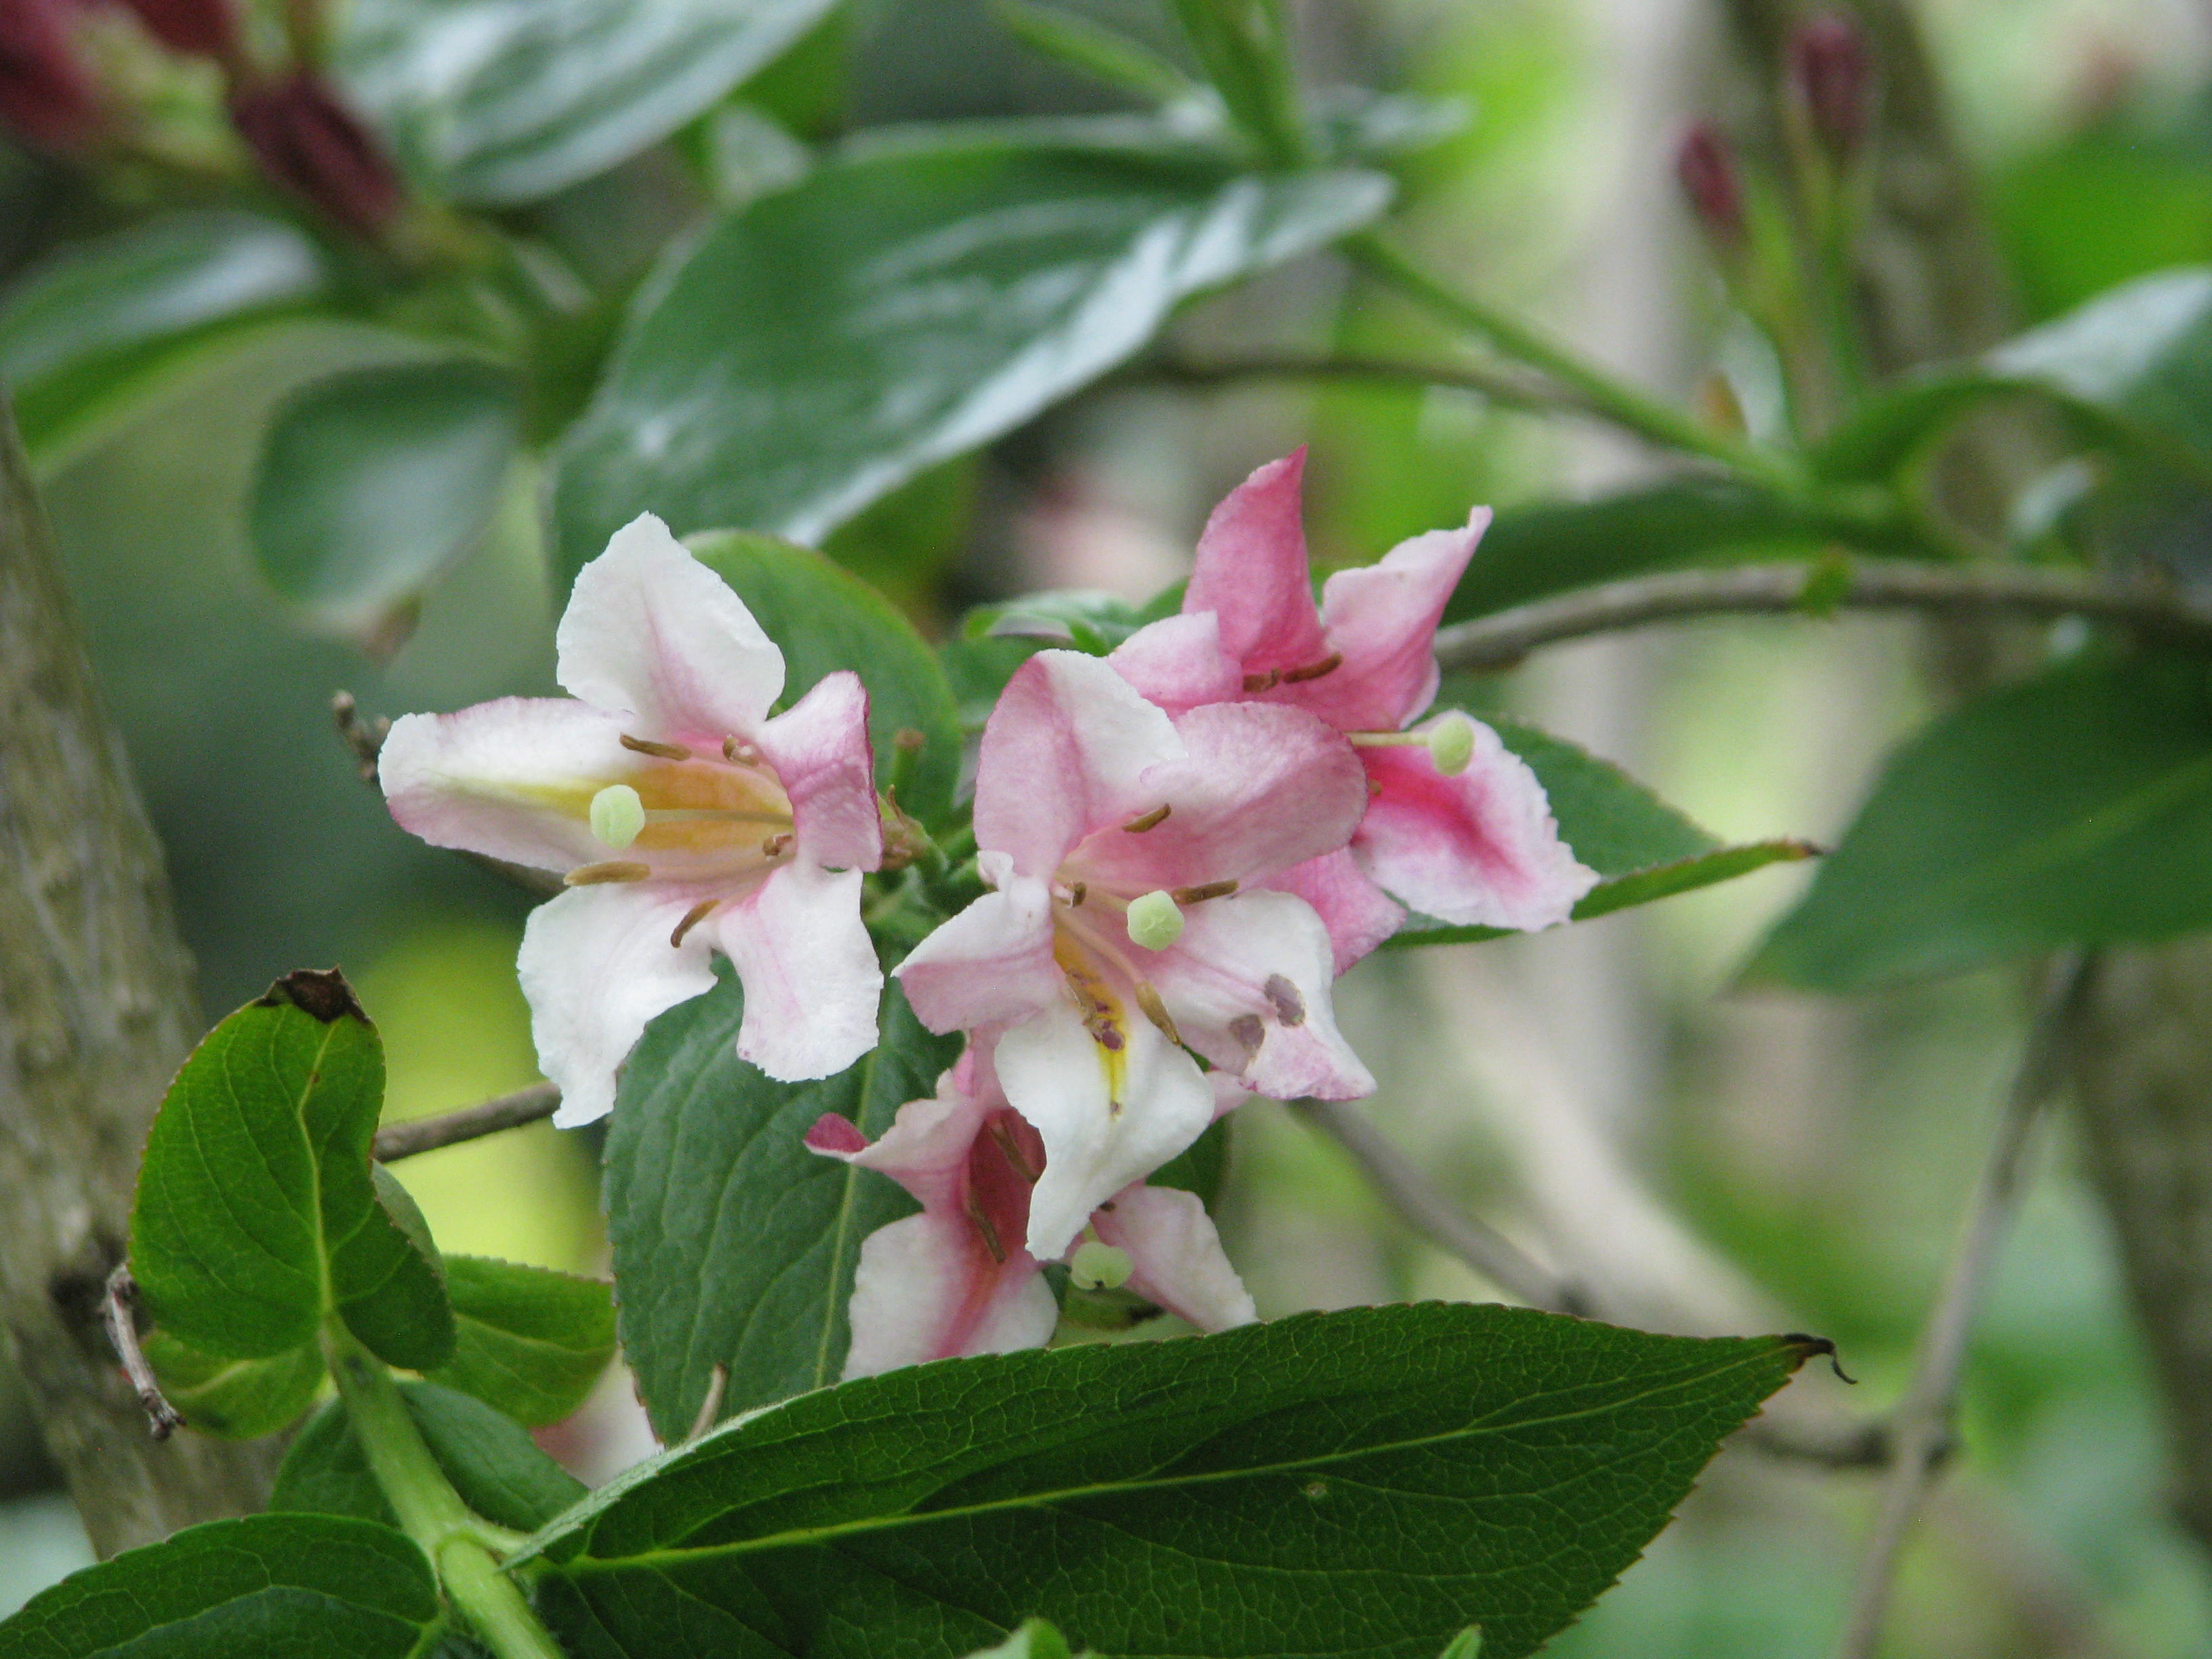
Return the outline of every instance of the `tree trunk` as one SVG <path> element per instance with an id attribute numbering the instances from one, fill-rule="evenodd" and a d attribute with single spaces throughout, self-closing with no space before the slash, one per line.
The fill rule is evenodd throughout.
<path id="1" fill-rule="evenodd" d="M 12 418 L 0 402 L 0 1329 L 20 1370 L 50 1455 L 64 1474 L 94 1547 L 102 1555 L 153 1541 L 186 1524 L 249 1510 L 264 1500 L 273 1462 L 270 1448 L 227 1445 L 188 1432 L 156 1443 L 110 1350 L 99 1319 L 104 1281 L 125 1253 L 131 1197 L 148 1128 L 167 1085 L 201 1029 L 189 957 L 177 932 L 160 850 L 131 780 L 125 753 L 97 695 Z"/>

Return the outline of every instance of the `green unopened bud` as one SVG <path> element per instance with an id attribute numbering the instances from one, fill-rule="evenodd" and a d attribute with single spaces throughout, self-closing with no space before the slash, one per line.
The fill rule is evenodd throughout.
<path id="1" fill-rule="evenodd" d="M 1126 923 L 1131 942 L 1146 950 L 1164 950 L 1177 941 L 1184 928 L 1184 916 L 1170 893 L 1156 890 L 1133 901 L 1128 907 Z"/>
<path id="2" fill-rule="evenodd" d="M 1475 746 L 1474 724 L 1463 714 L 1453 714 L 1444 716 L 1428 730 L 1426 739 L 1437 772 L 1446 776 L 1456 775 L 1465 771 L 1473 760 Z"/>
<path id="3" fill-rule="evenodd" d="M 1086 1241 L 1077 1248 L 1069 1261 L 1069 1280 L 1075 1288 L 1085 1291 L 1119 1289 L 1127 1282 L 1134 1270 L 1132 1259 L 1126 1250 L 1096 1241 Z"/>
<path id="4" fill-rule="evenodd" d="M 618 851 L 630 847 L 646 825 L 646 811 L 637 791 L 627 784 L 615 784 L 600 790 L 592 799 L 588 813 L 592 836 L 610 848 Z"/>

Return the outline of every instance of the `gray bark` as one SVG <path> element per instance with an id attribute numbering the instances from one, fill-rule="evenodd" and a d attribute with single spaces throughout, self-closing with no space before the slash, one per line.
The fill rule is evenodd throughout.
<path id="1" fill-rule="evenodd" d="M 155 1443 L 100 1327 L 103 1283 L 126 1250 L 130 1204 L 148 1129 L 167 1083 L 201 1030 L 190 958 L 176 929 L 161 852 L 131 781 L 125 754 L 97 694 L 9 412 L 0 402 L 0 1330 L 20 1370 L 49 1454 L 65 1476 L 94 1547 L 102 1556 L 159 1539 L 179 1527 L 256 1508 L 265 1496 L 273 1453 L 268 1447 L 227 1445 L 187 1432 Z"/>

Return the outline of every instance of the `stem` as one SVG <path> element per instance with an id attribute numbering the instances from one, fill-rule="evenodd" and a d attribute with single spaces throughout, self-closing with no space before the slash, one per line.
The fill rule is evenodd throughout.
<path id="1" fill-rule="evenodd" d="M 1580 397 L 1592 410 L 1632 433 L 1663 446 L 1703 456 L 1793 496 L 1802 493 L 1804 481 L 1784 459 L 1743 440 L 1714 431 L 1685 413 L 1620 380 L 1485 303 L 1448 287 L 1379 237 L 1368 233 L 1351 238 L 1344 246 L 1352 258 L 1373 275 L 1456 325 L 1486 337 L 1498 350 L 1534 367 Z"/>
<path id="2" fill-rule="evenodd" d="M 1253 353 L 1198 362 L 1170 358 L 1145 362 L 1125 372 L 1125 380 L 1201 389 L 1256 380 L 1300 380 L 1395 383 L 1423 387 L 1447 387 L 1466 391 L 1500 407 L 1601 419 L 1611 418 L 1580 396 L 1564 388 L 1547 385 L 1515 370 L 1476 364 L 1440 364 L 1359 356 Z"/>
<path id="3" fill-rule="evenodd" d="M 1838 1659 L 1872 1659 L 1889 1600 L 1899 1553 L 1929 1486 L 1936 1465 L 1950 1444 L 1952 1419 L 1975 1312 L 2029 1179 L 2043 1110 L 2063 1084 L 2067 1053 L 2089 980 L 2089 957 L 2075 950 L 2054 957 L 2024 1053 L 1940 1291 L 1925 1322 L 1912 1380 L 1890 1419 L 1891 1467 L 1874 1534 L 1863 1559 L 1844 1630 L 1837 1648 Z"/>
<path id="4" fill-rule="evenodd" d="M 517 1585 L 499 1566 L 483 1540 L 484 1527 L 457 1495 L 422 1438 L 388 1369 L 343 1329 L 333 1325 L 326 1337 L 332 1373 L 355 1433 L 374 1478 L 408 1534 L 433 1562 L 447 1597 L 500 1659 L 566 1659 L 562 1650 L 536 1617 Z"/>
<path id="5" fill-rule="evenodd" d="M 540 1083 L 476 1105 L 439 1115 L 399 1122 L 379 1128 L 374 1144 L 374 1157 L 380 1162 L 387 1163 L 539 1121 L 554 1114 L 561 1102 L 558 1088 L 550 1083 Z"/>

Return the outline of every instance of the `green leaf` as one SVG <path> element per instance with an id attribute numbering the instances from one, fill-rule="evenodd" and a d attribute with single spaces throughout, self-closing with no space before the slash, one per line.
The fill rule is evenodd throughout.
<path id="1" fill-rule="evenodd" d="M 1455 1638 L 1440 1656 L 1438 1659 L 1480 1659 L 1483 1646 L 1481 1629 L 1478 1626 L 1470 1626 Z"/>
<path id="2" fill-rule="evenodd" d="M 458 358 L 349 370 L 311 382 L 276 411 L 264 441 L 249 507 L 249 526 L 255 562 L 264 579 L 283 598 L 341 623 L 368 626 L 411 599 L 480 538 L 492 517 L 519 446 L 519 392 L 511 373 L 483 362 Z"/>
<path id="3" fill-rule="evenodd" d="M 202 1524 L 77 1572 L 38 1595 L 0 1627 L 0 1659 L 213 1659 L 213 1656 L 257 1656 L 257 1659 L 411 1659 L 432 1641 L 443 1615 L 429 1565 L 416 1545 L 391 1528 L 356 1519 L 270 1514 Z"/>
<path id="4" fill-rule="evenodd" d="M 895 735 L 902 729 L 920 732 L 925 738 L 901 804 L 924 822 L 936 822 L 950 806 L 960 766 L 960 730 L 951 690 L 933 653 L 908 621 L 876 591 L 821 555 L 768 536 L 728 532 L 694 537 L 688 544 L 738 592 L 786 656 L 787 676 L 783 701 L 793 703 L 824 676 L 841 668 L 858 672 L 870 695 L 870 731 L 879 782 L 896 759 Z"/>
<path id="5" fill-rule="evenodd" d="M 888 1127 L 900 1104 L 933 1094 L 940 1072 L 957 1056 L 959 1039 L 933 1036 L 913 1017 L 894 981 L 884 992 L 882 1044 L 847 1072 L 817 1083 L 778 1084 L 734 1055 L 743 993 L 726 970 L 714 991 L 672 1009 L 652 1024 L 626 1066 L 605 1150 L 605 1201 L 617 1284 L 622 1345 L 656 1431 L 665 1443 L 679 1440 L 693 1428 L 720 1366 L 727 1370 L 719 1412 L 724 1416 L 835 1382 L 849 1342 L 847 1310 L 860 1244 L 867 1233 L 915 1208 L 891 1181 L 807 1151 L 802 1137 L 825 1111 L 843 1114 L 872 1139 Z"/>
<path id="6" fill-rule="evenodd" d="M 1728 880 L 1775 862 L 1811 857 L 1819 850 L 1802 842 L 1784 839 L 1729 847 L 1617 768 L 1559 738 L 1485 714 L 1508 749 L 1527 762 L 1544 787 L 1561 836 L 1581 862 L 1599 873 L 1601 881 L 1575 907 L 1574 920 L 1584 920 Z M 1416 914 L 1386 943 L 1393 948 L 1476 941 L 1503 937 L 1508 929 L 1452 925 Z"/>
<path id="7" fill-rule="evenodd" d="M 1520 1659 L 1563 1626 L 1638 1555 L 1722 1441 L 1822 1344 L 1804 1337 L 1706 1340 L 1656 1335 L 1502 1306 L 1427 1304 L 1306 1315 L 1211 1336 L 940 1361 L 811 1393 L 670 1452 L 597 1493 L 538 1537 L 539 1607 L 552 1626 L 596 1655 L 656 1659 L 678 1650 L 825 1659 L 921 1659 L 997 1642 L 1031 1615 L 1103 1653 L 1427 1659 L 1469 1622 L 1483 1626 L 1489 1659 Z"/>
<path id="8" fill-rule="evenodd" d="M 611 1291 L 606 1284 L 547 1269 L 479 1257 L 445 1257 L 447 1289 L 456 1316 L 456 1339 L 452 1358 L 428 1375 L 432 1381 L 472 1395 L 526 1425 L 550 1424 L 568 1416 L 580 1405 L 614 1354 L 616 1326 Z"/>
<path id="9" fill-rule="evenodd" d="M 371 1174 L 370 1147 L 381 1105 L 384 1077 L 380 1042 L 343 979 L 335 973 L 295 972 L 217 1026 L 185 1061 L 155 1121 L 140 1177 L 132 1224 L 130 1263 L 149 1312 L 173 1336 L 216 1358 L 276 1358 L 314 1340 L 325 1317 L 335 1313 L 382 1358 L 417 1370 L 438 1364 L 453 1348 L 453 1322 L 436 1267 L 386 1206 Z"/>
<path id="10" fill-rule="evenodd" d="M 242 326 L 307 306 L 323 295 L 327 278 L 321 258 L 312 240 L 291 226 L 240 211 L 216 210 L 172 215 L 68 247 L 20 276 L 0 299 L 0 380 L 10 387 L 25 443 L 42 466 L 52 467 L 133 410 L 220 341 Z"/>
<path id="11" fill-rule="evenodd" d="M 1959 971 L 2057 947 L 2154 941 L 2212 927 L 2212 669 L 2196 659 L 2139 656 L 2075 660 L 1969 704 L 1941 719 L 1893 756 L 1869 799 L 1798 906 L 1777 926 L 1746 969 L 1749 977 L 1837 992 Z"/>
<path id="12" fill-rule="evenodd" d="M 546 1524 L 586 1496 L 588 1489 L 538 1448 L 521 1426 L 471 1396 L 428 1382 L 402 1382 L 401 1395 L 428 1449 L 469 1509 L 499 1525 L 526 1533 Z M 287 1452 L 270 1500 L 272 1511 L 355 1516 L 396 1525 L 390 1505 L 367 1463 L 342 1402 L 331 1401 L 305 1426 Z"/>
<path id="13" fill-rule="evenodd" d="M 1024 1621 L 1003 1643 L 971 1655 L 969 1659 L 1071 1659 L 1065 1639 L 1045 1620 L 1033 1619 Z"/>
<path id="14" fill-rule="evenodd" d="M 313 1404 L 325 1370 L 319 1347 L 312 1344 L 264 1359 L 226 1359 L 204 1353 L 158 1329 L 147 1334 L 141 1346 L 156 1374 L 164 1395 L 194 1431 L 225 1438 L 254 1438 L 288 1427 Z"/>
<path id="15" fill-rule="evenodd" d="M 994 439 L 1126 359 L 1146 343 L 1179 301 L 1323 245 L 1379 214 L 1392 188 L 1382 175 L 1351 170 L 1239 178 L 1204 161 L 980 137 L 857 153 L 720 221 L 644 290 L 597 399 L 562 443 L 553 500 L 560 568 L 572 574 L 638 510 L 658 511 L 680 535 L 714 526 L 761 530 L 811 544 L 925 467 Z"/>
<path id="16" fill-rule="evenodd" d="M 356 0 L 344 9 L 337 47 L 338 71 L 360 106 L 375 118 L 419 185 L 453 201 L 501 206 L 532 202 L 602 172 L 673 133 L 784 52 L 831 9 L 836 0 L 657 0 L 650 6 L 606 0 Z"/>

